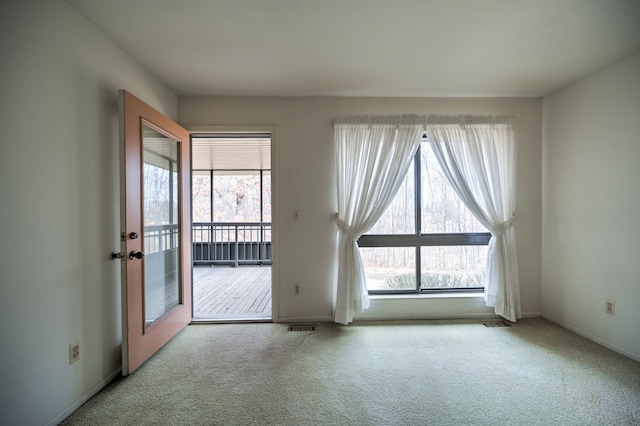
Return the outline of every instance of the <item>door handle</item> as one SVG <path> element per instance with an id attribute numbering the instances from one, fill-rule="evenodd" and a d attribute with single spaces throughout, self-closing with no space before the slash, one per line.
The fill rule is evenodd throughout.
<path id="1" fill-rule="evenodd" d="M 140 251 L 136 252 L 137 251 L 131 251 L 129 255 L 129 258 L 133 260 L 134 259 L 141 259 L 145 256 L 144 252 Z"/>

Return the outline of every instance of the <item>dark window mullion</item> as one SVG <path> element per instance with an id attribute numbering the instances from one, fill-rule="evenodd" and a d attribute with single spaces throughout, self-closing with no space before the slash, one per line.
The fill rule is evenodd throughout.
<path id="1" fill-rule="evenodd" d="M 415 232 L 418 237 L 421 233 L 421 200 L 422 196 L 421 189 L 421 143 L 420 143 L 416 152 L 414 162 L 414 181 L 415 227 Z M 415 267 L 416 291 L 421 292 L 421 249 L 419 243 L 415 247 L 415 259 L 416 263 Z"/>
<path id="2" fill-rule="evenodd" d="M 358 240 L 359 247 L 412 247 L 445 246 L 461 246 L 488 245 L 491 235 L 490 233 L 453 233 L 451 234 L 424 234 L 420 235 L 410 234 L 390 234 L 380 235 L 370 234 L 361 236 Z"/>
<path id="3" fill-rule="evenodd" d="M 416 235 L 420 235 L 421 231 L 421 176 L 421 150 L 419 146 L 414 159 L 414 183 L 415 215 L 415 231 Z"/>

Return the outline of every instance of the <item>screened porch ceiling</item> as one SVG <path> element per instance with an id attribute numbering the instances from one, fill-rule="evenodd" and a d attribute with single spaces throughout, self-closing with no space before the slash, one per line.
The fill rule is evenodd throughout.
<path id="1" fill-rule="evenodd" d="M 271 138 L 269 134 L 233 135 L 220 135 L 192 136 L 192 167 L 193 171 L 202 170 L 222 170 L 229 171 L 252 170 L 271 170 Z"/>

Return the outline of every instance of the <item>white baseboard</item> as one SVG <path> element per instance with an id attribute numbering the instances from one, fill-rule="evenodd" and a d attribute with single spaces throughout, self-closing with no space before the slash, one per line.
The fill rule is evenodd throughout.
<path id="1" fill-rule="evenodd" d="M 334 319 L 330 316 L 310 316 L 300 317 L 293 316 L 289 317 L 279 317 L 277 323 L 303 323 L 324 322 L 330 322 Z"/>
<path id="2" fill-rule="evenodd" d="M 640 355 L 627 350 L 616 345 L 606 341 L 594 335 L 579 328 L 570 325 L 566 323 L 548 315 L 542 314 L 541 317 L 557 325 L 583 337 L 598 344 L 636 361 L 640 363 Z"/>
<path id="3" fill-rule="evenodd" d="M 99 392 L 105 387 L 122 372 L 121 368 L 118 368 L 84 394 L 78 399 L 64 409 L 45 424 L 47 426 L 56 426 L 68 417 L 85 403 Z"/>
<path id="4" fill-rule="evenodd" d="M 415 314 L 405 315 L 401 314 L 395 315 L 366 315 L 366 313 L 355 316 L 353 321 L 361 321 L 408 320 L 427 320 L 431 319 L 435 320 L 450 319 L 474 319 L 499 318 L 499 316 L 492 314 L 464 313 L 458 313 L 442 315 L 434 315 L 416 316 Z M 302 323 L 325 322 L 332 322 L 334 318 L 327 316 L 299 317 L 294 316 L 290 317 L 281 317 L 275 322 L 282 323 Z M 540 318 L 542 313 L 536 312 L 523 312 L 521 318 Z"/>
<path id="5" fill-rule="evenodd" d="M 419 315 L 411 314 L 407 315 L 399 314 L 371 315 L 361 314 L 354 318 L 354 322 L 357 321 L 411 321 L 413 320 L 418 321 L 441 320 L 470 320 L 493 319 L 499 318 L 499 316 L 489 313 L 485 314 L 471 313 L 449 313 L 445 314 L 431 314 Z"/>

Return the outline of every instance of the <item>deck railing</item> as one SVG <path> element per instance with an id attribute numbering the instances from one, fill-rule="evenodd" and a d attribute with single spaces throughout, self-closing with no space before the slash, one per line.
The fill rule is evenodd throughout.
<path id="1" fill-rule="evenodd" d="M 192 231 L 193 253 L 193 263 L 210 265 L 225 264 L 236 266 L 241 264 L 266 265 L 272 263 L 271 231 L 271 223 L 265 222 L 199 222 L 193 224 Z M 145 226 L 144 239 L 145 252 L 147 256 L 147 263 L 168 262 L 176 262 L 175 256 L 178 244 L 178 232 L 177 225 L 159 225 L 155 226 Z"/>
<path id="2" fill-rule="evenodd" d="M 207 264 L 211 265 L 222 264 L 229 264 L 235 266 L 242 264 L 272 264 L 271 223 L 265 222 L 197 222 L 192 225 L 193 259 L 194 264 Z"/>

